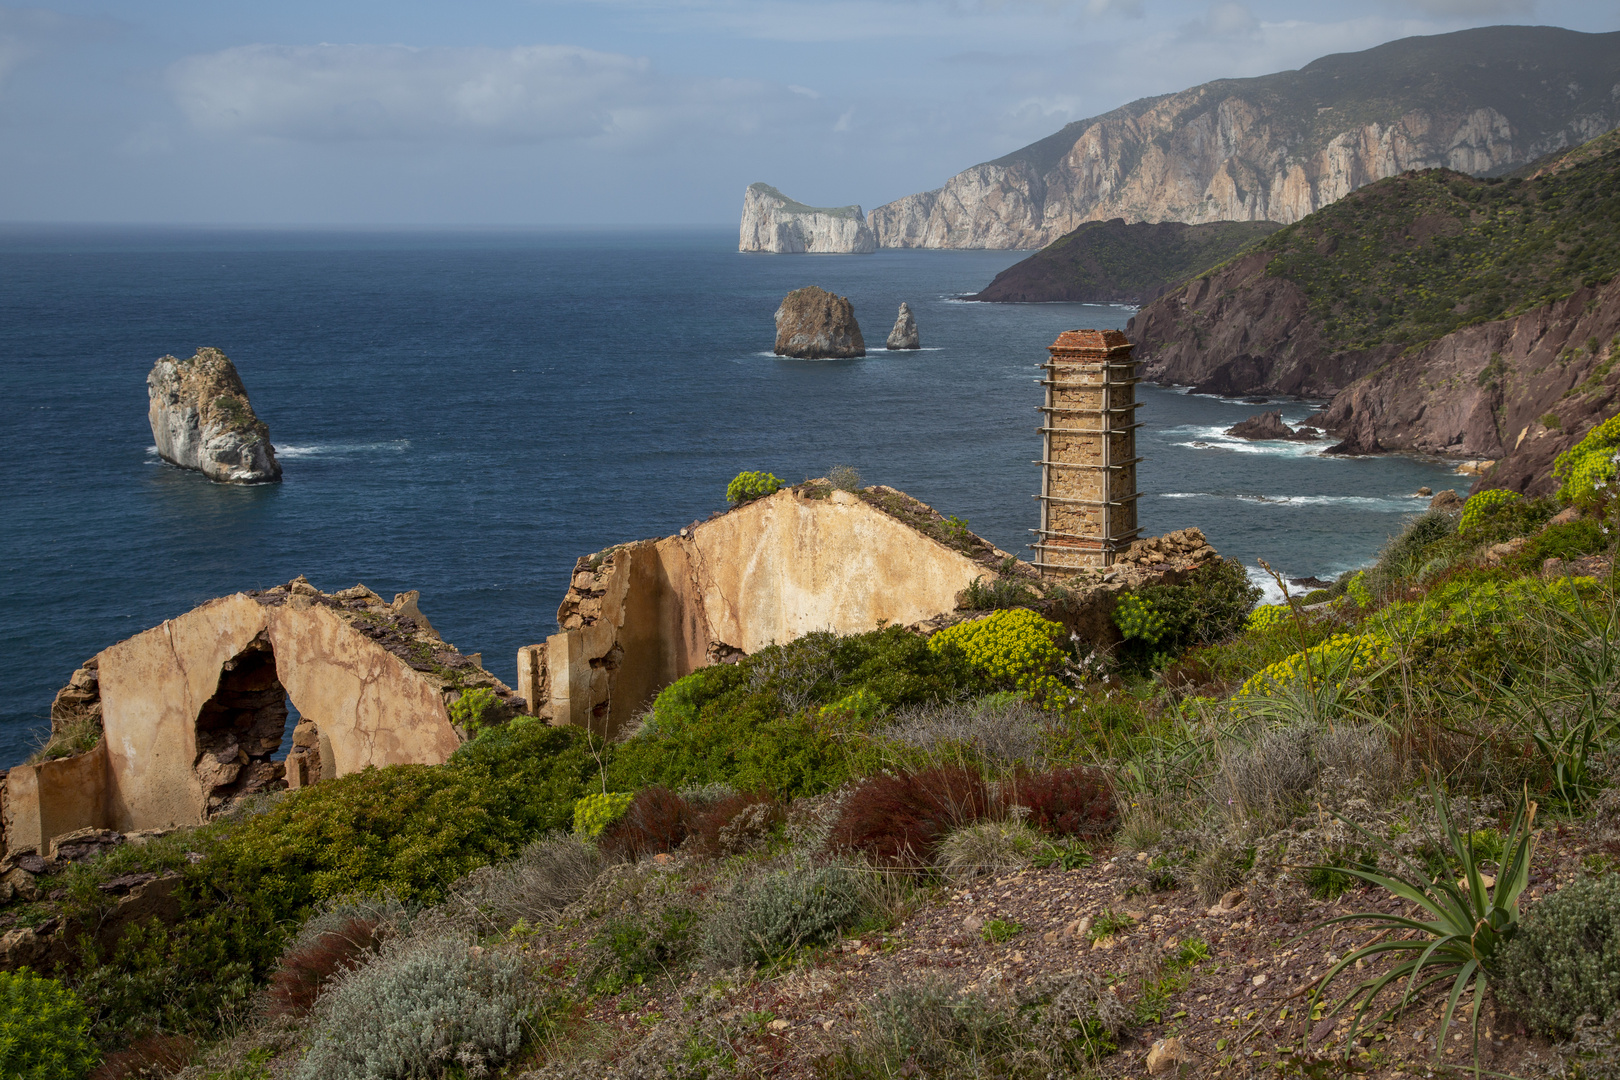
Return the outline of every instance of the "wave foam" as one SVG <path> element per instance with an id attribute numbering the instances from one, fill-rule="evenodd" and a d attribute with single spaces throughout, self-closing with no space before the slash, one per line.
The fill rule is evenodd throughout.
<path id="1" fill-rule="evenodd" d="M 407 438 L 385 442 L 358 444 L 334 444 L 299 446 L 295 445 L 276 446 L 273 451 L 277 457 L 291 459 L 327 456 L 342 456 L 373 453 L 404 452 L 410 449 L 412 443 Z"/>
<path id="2" fill-rule="evenodd" d="M 1414 500 L 1422 499 L 1422 496 L 1400 495 L 1381 497 L 1373 496 L 1282 495 L 1265 495 L 1242 493 L 1227 494 L 1200 492 L 1169 492 L 1157 494 L 1159 498 L 1189 499 L 1225 499 L 1259 504 L 1292 507 L 1341 506 L 1379 512 L 1406 513 L 1414 511 Z"/>
<path id="3" fill-rule="evenodd" d="M 1238 453 L 1296 458 L 1321 456 L 1332 440 L 1328 438 L 1309 441 L 1294 441 L 1272 440 L 1257 441 L 1237 438 L 1225 434 L 1225 429 L 1218 426 L 1185 425 L 1164 430 L 1166 436 L 1186 435 L 1192 437 L 1172 444 L 1183 448 L 1218 450 Z"/>

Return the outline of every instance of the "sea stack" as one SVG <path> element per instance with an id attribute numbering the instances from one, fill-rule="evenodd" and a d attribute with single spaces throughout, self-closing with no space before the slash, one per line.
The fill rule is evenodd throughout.
<path id="1" fill-rule="evenodd" d="M 201 472 L 216 482 L 247 484 L 279 481 L 282 471 L 270 444 L 268 426 L 255 415 L 243 384 L 232 362 L 220 350 L 204 347 L 188 360 L 164 355 L 148 374 L 149 416 L 153 437 L 161 457 L 172 464 Z"/>
<path id="2" fill-rule="evenodd" d="M 887 339 L 886 348 L 890 350 L 914 350 L 920 348 L 920 339 L 915 318 L 907 302 L 901 302 L 896 321 Z"/>
<path id="3" fill-rule="evenodd" d="M 1273 410 L 1252 416 L 1225 431 L 1226 435 L 1251 440 L 1283 440 L 1306 441 L 1318 438 L 1321 434 L 1317 429 L 1303 424 L 1298 430 L 1291 428 L 1282 420 L 1281 410 Z"/>
<path id="4" fill-rule="evenodd" d="M 862 357 L 866 352 L 863 337 L 849 300 L 814 286 L 794 290 L 785 297 L 775 314 L 776 329 L 775 354 L 807 359 Z"/>

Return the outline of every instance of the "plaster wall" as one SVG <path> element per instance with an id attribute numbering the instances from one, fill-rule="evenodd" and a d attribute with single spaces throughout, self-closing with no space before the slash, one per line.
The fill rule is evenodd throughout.
<path id="1" fill-rule="evenodd" d="M 955 609 L 957 593 L 991 570 L 844 491 L 815 499 L 788 488 L 694 527 L 688 534 L 616 548 L 596 571 L 576 573 L 577 608 L 587 622 L 519 652 L 520 687 L 534 712 L 560 724 L 587 725 L 608 735 L 636 716 L 664 686 L 723 655 L 739 650 L 748 653 L 822 629 L 852 634 L 894 624 L 911 625 Z"/>
<path id="2" fill-rule="evenodd" d="M 323 753 L 332 755 L 325 775 L 342 775 L 376 765 L 445 762 L 460 744 L 438 685 L 356 630 L 333 611 L 297 594 L 281 605 L 268 605 L 241 594 L 217 599 L 104 650 L 97 656 L 104 736 L 96 750 L 72 758 L 12 769 L 6 778 L 7 850 L 43 849 L 50 838 L 78 828 L 97 827 L 128 831 L 202 822 L 207 815 L 206 793 L 197 773 L 197 720 L 204 705 L 217 692 L 223 667 L 262 634 L 274 651 L 279 679 L 300 715 L 319 726 Z"/>

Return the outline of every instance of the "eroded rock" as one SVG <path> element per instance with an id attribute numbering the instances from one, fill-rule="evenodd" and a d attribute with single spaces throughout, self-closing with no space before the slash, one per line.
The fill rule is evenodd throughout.
<path id="1" fill-rule="evenodd" d="M 914 350 L 920 348 L 920 338 L 916 321 L 914 315 L 906 302 L 902 302 L 899 307 L 897 319 L 886 341 L 886 348 L 890 350 Z"/>
<path id="2" fill-rule="evenodd" d="M 740 230 L 739 251 L 781 253 L 870 253 L 876 250 L 876 240 L 859 205 L 836 207 L 811 207 L 793 200 L 768 184 L 754 183 L 746 190 Z"/>
<path id="3" fill-rule="evenodd" d="M 269 440 L 268 426 L 255 415 L 244 386 L 232 362 L 217 348 L 201 348 L 189 360 L 167 355 L 157 361 L 148 376 L 150 424 L 159 455 L 171 464 L 202 472 L 211 479 L 223 483 L 260 483 L 280 480 L 282 471 Z"/>
<path id="4" fill-rule="evenodd" d="M 1281 410 L 1271 410 L 1250 417 L 1225 431 L 1226 435 L 1251 440 L 1284 440 L 1307 441 L 1320 437 L 1318 429 L 1303 425 L 1297 430 L 1290 427 L 1282 420 Z"/>
<path id="5" fill-rule="evenodd" d="M 849 301 L 814 285 L 789 292 L 775 313 L 776 333 L 775 354 L 807 359 L 863 357 L 866 351 L 863 337 Z"/>

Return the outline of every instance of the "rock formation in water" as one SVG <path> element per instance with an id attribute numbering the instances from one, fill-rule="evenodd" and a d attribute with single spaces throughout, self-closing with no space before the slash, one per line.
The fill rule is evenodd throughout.
<path id="1" fill-rule="evenodd" d="M 914 350 L 920 348 L 920 338 L 915 318 L 907 302 L 901 302 L 896 321 L 886 341 L 886 348 L 890 350 Z"/>
<path id="2" fill-rule="evenodd" d="M 1225 431 L 1226 435 L 1251 440 L 1284 440 L 1307 441 L 1320 437 L 1320 431 L 1305 424 L 1296 430 L 1283 422 L 1281 410 L 1272 410 L 1252 416 Z"/>
<path id="3" fill-rule="evenodd" d="M 740 231 L 739 251 L 781 253 L 869 253 L 876 250 L 876 240 L 859 205 L 832 208 L 807 206 L 789 198 L 770 185 L 755 182 L 746 189 Z"/>
<path id="4" fill-rule="evenodd" d="M 1369 182 L 1413 169 L 1443 167 L 1478 175 L 1495 174 L 1569 145 L 1584 142 L 1620 124 L 1620 33 L 1588 34 L 1552 27 L 1498 26 L 1394 41 L 1363 52 L 1329 55 L 1299 69 L 1256 78 L 1218 80 L 1174 94 L 1139 100 L 1110 113 L 1076 123 L 1007 156 L 966 169 L 935 190 L 911 195 L 873 209 L 868 219 L 881 247 L 1038 249 L 1090 220 L 1211 222 L 1225 220 L 1295 221 Z"/>
<path id="5" fill-rule="evenodd" d="M 794 290 L 786 296 L 775 313 L 776 335 L 774 352 L 779 355 L 810 359 L 861 357 L 865 355 L 864 340 L 849 300 L 814 286 Z"/>
<path id="6" fill-rule="evenodd" d="M 1127 224 L 1122 218 L 1085 223 L 1028 258 L 1000 272 L 986 289 L 964 299 L 987 302 L 1027 303 L 1060 302 L 1145 304 L 1194 274 L 1223 262 L 1244 248 L 1282 227 L 1268 221 L 1237 221 L 1192 225 L 1173 222 Z"/>
<path id="7" fill-rule="evenodd" d="M 229 483 L 260 483 L 280 480 L 282 471 L 270 443 L 268 426 L 256 417 L 243 384 L 232 362 L 218 349 L 201 347 L 193 357 L 183 360 L 167 355 L 157 361 L 148 376 L 150 428 L 162 459 L 181 467 L 200 471 L 214 481 Z"/>

